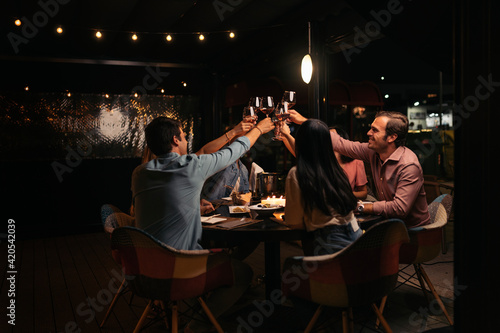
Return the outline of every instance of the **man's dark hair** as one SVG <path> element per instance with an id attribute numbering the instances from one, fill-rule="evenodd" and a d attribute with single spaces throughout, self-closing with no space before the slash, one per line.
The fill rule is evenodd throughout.
<path id="1" fill-rule="evenodd" d="M 165 154 L 171 152 L 174 135 L 180 138 L 181 131 L 180 130 L 181 126 L 181 122 L 177 120 L 162 116 L 156 118 L 148 124 L 145 130 L 145 134 L 147 145 L 152 152 L 157 156 Z"/>
<path id="2" fill-rule="evenodd" d="M 386 136 L 396 134 L 397 138 L 395 142 L 396 147 L 404 146 L 405 144 L 408 131 L 408 118 L 403 114 L 399 112 L 389 111 L 380 111 L 376 114 L 376 118 L 384 116 L 389 118 L 386 127 Z"/>

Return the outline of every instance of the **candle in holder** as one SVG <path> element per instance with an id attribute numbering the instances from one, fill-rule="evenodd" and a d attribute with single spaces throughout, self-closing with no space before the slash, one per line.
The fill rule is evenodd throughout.
<path id="1" fill-rule="evenodd" d="M 273 206 L 280 206 L 284 207 L 286 203 L 286 199 L 284 199 L 282 195 L 280 198 L 276 198 L 275 196 L 271 197 L 273 198 L 269 197 L 266 199 L 261 200 L 261 203 L 264 204 L 269 204 Z"/>

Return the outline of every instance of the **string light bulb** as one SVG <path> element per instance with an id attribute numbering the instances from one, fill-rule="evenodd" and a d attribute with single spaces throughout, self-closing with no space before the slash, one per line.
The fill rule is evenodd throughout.
<path id="1" fill-rule="evenodd" d="M 98 30 L 95 34 L 96 38 L 100 39 L 102 37 L 102 33 L 99 31 Z"/>
<path id="2" fill-rule="evenodd" d="M 29 91 L 29 86 L 25 86 L 24 90 L 27 91 Z"/>
<path id="3" fill-rule="evenodd" d="M 63 32 L 63 30 L 61 26 L 58 26 L 56 30 L 56 31 L 58 34 L 62 34 Z"/>
<path id="4" fill-rule="evenodd" d="M 229 37 L 232 38 L 230 39 L 235 38 L 235 36 L 234 32 L 231 31 L 229 34 Z"/>
<path id="5" fill-rule="evenodd" d="M 134 33 L 131 38 L 133 39 L 131 40 L 137 41 L 138 37 L 135 33 Z"/>
<path id="6" fill-rule="evenodd" d="M 171 42 L 172 41 L 172 37 L 169 33 L 166 37 L 166 41 Z"/>
<path id="7" fill-rule="evenodd" d="M 16 19 L 14 22 L 15 25 L 17 26 L 21 26 L 22 23 L 20 19 Z"/>
<path id="8" fill-rule="evenodd" d="M 202 41 L 206 38 L 205 37 L 203 34 L 199 34 L 199 40 Z"/>

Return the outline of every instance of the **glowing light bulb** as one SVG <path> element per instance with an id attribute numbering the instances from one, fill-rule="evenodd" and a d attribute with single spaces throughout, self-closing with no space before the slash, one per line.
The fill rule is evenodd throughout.
<path id="1" fill-rule="evenodd" d="M 186 82 L 182 82 L 182 85 L 185 87 L 187 87 L 187 83 Z"/>
<path id="2" fill-rule="evenodd" d="M 301 64 L 301 74 L 303 81 L 307 84 L 309 83 L 312 77 L 313 70 L 313 66 L 311 56 L 307 53 L 303 58 Z"/>
<path id="3" fill-rule="evenodd" d="M 25 88 L 25 91 L 29 91 L 29 86 L 25 86 L 24 90 Z"/>
<path id="4" fill-rule="evenodd" d="M 229 35 L 230 38 L 234 38 L 235 36 L 234 32 L 230 32 Z"/>
<path id="5" fill-rule="evenodd" d="M 58 32 L 56 33 L 62 34 L 63 32 L 63 31 L 62 27 L 58 26 L 60 27 L 57 27 L 56 31 Z"/>
<path id="6" fill-rule="evenodd" d="M 172 41 L 172 37 L 170 34 L 166 36 L 166 40 L 169 42 Z"/>
<path id="7" fill-rule="evenodd" d="M 16 19 L 14 22 L 15 25 L 17 26 L 21 26 L 22 23 L 20 19 Z"/>
<path id="8" fill-rule="evenodd" d="M 95 35 L 97 38 L 101 38 L 102 37 L 102 33 L 99 31 L 97 31 Z"/>
<path id="9" fill-rule="evenodd" d="M 202 41 L 205 39 L 204 35 L 202 34 L 199 35 L 199 40 Z"/>
<path id="10" fill-rule="evenodd" d="M 69 92 L 67 92 L 67 97 L 71 97 L 71 93 Z"/>
<path id="11" fill-rule="evenodd" d="M 139 37 L 135 34 L 133 34 L 131 38 L 132 38 L 132 40 L 136 41 L 138 38 Z"/>

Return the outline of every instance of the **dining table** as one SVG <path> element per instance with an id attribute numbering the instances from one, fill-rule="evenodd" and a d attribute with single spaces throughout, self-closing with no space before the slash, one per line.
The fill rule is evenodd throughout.
<path id="1" fill-rule="evenodd" d="M 265 273 L 264 277 L 266 298 L 270 300 L 271 294 L 274 290 L 281 290 L 281 278 L 280 245 L 280 241 L 294 241 L 301 240 L 309 236 L 305 230 L 292 229 L 287 226 L 280 217 L 280 213 L 283 214 L 283 209 L 278 209 L 273 215 L 261 216 L 247 212 L 243 213 L 229 213 L 229 205 L 222 204 L 215 210 L 214 214 L 228 218 L 227 220 L 219 223 L 203 223 L 203 228 L 202 241 L 223 242 L 229 242 L 233 245 L 246 242 L 264 242 L 264 267 Z M 226 225 L 232 223 L 234 225 L 226 228 Z"/>
<path id="2" fill-rule="evenodd" d="M 281 291 L 281 281 L 280 242 L 285 241 L 300 241 L 306 243 L 312 240 L 312 234 L 300 229 L 292 229 L 287 226 L 283 220 L 284 208 L 278 209 L 271 215 L 256 215 L 255 212 L 245 212 L 231 213 L 230 210 L 231 201 L 226 203 L 219 201 L 213 203 L 216 209 L 211 215 L 202 220 L 203 227 L 202 242 L 216 242 L 228 243 L 235 245 L 246 242 L 264 242 L 264 262 L 265 275 L 264 275 L 266 299 L 271 299 L 273 291 L 277 290 Z M 373 215 L 359 215 L 358 220 L 359 224 L 362 229 L 366 229 L 377 222 L 383 219 L 381 216 Z M 213 220 L 221 222 L 212 223 Z M 204 219 L 208 223 L 203 223 Z"/>

